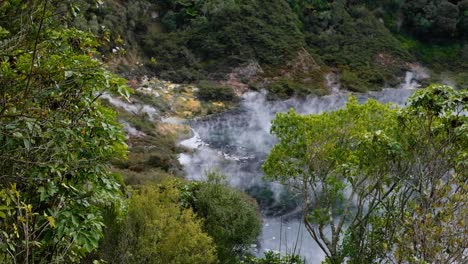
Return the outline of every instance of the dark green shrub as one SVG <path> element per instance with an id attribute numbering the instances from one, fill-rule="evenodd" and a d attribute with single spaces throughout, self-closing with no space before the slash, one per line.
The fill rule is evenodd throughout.
<path id="1" fill-rule="evenodd" d="M 342 3 L 335 2 L 326 14 L 314 13 L 310 14 L 305 27 L 315 34 L 308 34 L 306 40 L 311 52 L 320 56 L 325 64 L 342 69 L 343 73 L 344 88 L 349 88 L 355 91 L 364 91 L 381 87 L 386 83 L 395 83 L 396 76 L 401 76 L 407 67 L 404 62 L 411 60 L 411 56 L 385 26 L 367 8 L 353 6 L 347 7 Z M 343 71 L 344 67 L 348 71 Z"/>
<path id="2" fill-rule="evenodd" d="M 171 168 L 171 158 L 167 156 L 160 153 L 154 153 L 148 158 L 147 163 L 149 166 L 157 168 L 160 168 L 166 171 L 170 168 Z"/>
<path id="3" fill-rule="evenodd" d="M 455 79 L 457 88 L 462 89 L 468 89 L 468 73 L 466 72 L 462 73 L 459 73 L 456 77 Z"/>
<path id="4" fill-rule="evenodd" d="M 149 57 L 155 59 L 155 62 L 147 63 L 147 65 L 153 72 L 157 74 L 163 79 L 167 79 L 177 83 L 188 82 L 192 82 L 200 78 L 200 68 L 196 57 L 187 45 L 187 35 L 183 32 L 176 32 L 174 33 L 158 33 L 145 35 L 142 45 L 142 51 Z"/>
<path id="5" fill-rule="evenodd" d="M 288 98 L 293 96 L 299 93 L 303 93 L 300 91 L 303 89 L 299 84 L 287 79 L 282 79 L 273 83 L 268 86 L 268 91 L 269 91 L 276 96 L 280 98 Z"/>
<path id="6" fill-rule="evenodd" d="M 460 15 L 458 6 L 447 0 L 418 0 L 416 1 L 407 1 L 402 9 L 404 12 L 406 20 L 405 21 L 407 29 L 423 39 L 450 39 L 454 37 L 457 31 L 457 25 Z"/>
<path id="7" fill-rule="evenodd" d="M 255 240 L 260 233 L 261 229 L 261 221 L 257 205 L 254 200 L 238 190 L 233 189 L 223 184 L 222 180 L 223 176 L 215 172 L 208 173 L 208 182 L 201 183 L 195 193 L 191 203 L 194 210 L 197 214 L 205 219 L 204 224 L 204 229 L 214 240 L 217 249 L 218 257 L 221 263 L 237 263 L 238 258 Z"/>
<path id="8" fill-rule="evenodd" d="M 198 85 L 198 90 L 196 93 L 197 98 L 201 100 L 210 101 L 235 101 L 238 99 L 237 96 L 231 88 L 226 86 L 220 85 L 214 82 L 208 81 L 201 81 Z"/>
<path id="9" fill-rule="evenodd" d="M 289 98 L 294 96 L 299 97 L 305 97 L 308 95 L 325 95 L 327 92 L 323 84 L 323 78 L 321 75 L 319 80 L 315 80 L 305 81 L 310 78 L 306 77 L 299 77 L 297 79 L 282 78 L 268 85 L 266 89 L 270 92 L 269 99 L 284 99 Z"/>
<path id="10" fill-rule="evenodd" d="M 271 252 L 273 251 L 269 251 L 265 253 L 263 258 L 249 257 L 248 257 L 241 263 L 250 264 L 304 264 L 305 262 L 300 256 L 296 255 L 290 255 L 288 254 L 283 256 L 282 257 L 280 253 Z"/>
<path id="11" fill-rule="evenodd" d="M 110 263 L 143 263 L 152 264 L 167 263 L 194 264 L 217 263 L 213 241 L 202 229 L 202 222 L 191 209 L 183 208 L 180 203 L 181 194 L 174 181 L 165 181 L 158 185 L 145 185 L 139 191 L 135 191 L 129 200 L 128 213 L 123 222 L 115 226 L 110 224 L 109 238 L 114 237 L 114 241 L 106 240 L 105 245 L 101 245 L 101 249 L 104 250 L 103 258 Z"/>
<path id="12" fill-rule="evenodd" d="M 350 90 L 350 91 L 359 92 L 365 92 L 367 91 L 365 83 L 361 80 L 359 78 L 354 72 L 344 69 L 341 75 L 341 76 L 340 80 L 343 87 Z"/>

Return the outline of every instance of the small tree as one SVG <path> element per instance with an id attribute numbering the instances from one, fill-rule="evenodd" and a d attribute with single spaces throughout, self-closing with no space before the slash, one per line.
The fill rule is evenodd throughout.
<path id="1" fill-rule="evenodd" d="M 191 209 L 181 207 L 181 193 L 174 182 L 169 181 L 156 186 L 144 186 L 141 191 L 135 192 L 130 201 L 128 213 L 121 235 L 118 242 L 120 246 L 115 248 L 113 259 L 106 259 L 112 263 L 171 263 L 202 264 L 217 263 L 216 252 L 212 238 L 202 231 L 202 220 L 197 218 Z"/>
<path id="2" fill-rule="evenodd" d="M 261 221 L 256 201 L 239 191 L 226 186 L 223 181 L 223 176 L 216 172 L 210 172 L 208 175 L 208 182 L 204 183 L 200 183 L 194 191 L 193 196 L 190 203 L 197 215 L 204 218 L 204 230 L 211 236 L 212 236 L 217 247 L 218 258 L 223 263 L 237 263 L 239 256 L 253 243 L 260 233 L 261 229 Z"/>
<path id="3" fill-rule="evenodd" d="M 467 134 L 467 117 L 462 113 L 468 109 L 468 92 L 456 91 L 446 86 L 434 85 L 414 94 L 409 101 L 410 105 L 402 109 L 393 109 L 388 105 L 382 105 L 372 100 L 361 106 L 353 97 L 345 108 L 334 112 L 317 115 L 302 116 L 292 111 L 277 116 L 273 123 L 272 131 L 279 139 L 279 143 L 272 150 L 263 167 L 267 176 L 295 186 L 304 196 L 304 220 L 308 231 L 325 253 L 327 263 L 373 263 L 386 261 L 424 263 L 461 263 L 465 261 L 468 237 L 466 223 L 468 191 L 466 168 L 468 143 Z"/>
<path id="4" fill-rule="evenodd" d="M 384 173 L 385 167 L 383 152 L 393 152 L 393 146 L 385 132 L 396 124 L 396 111 L 391 109 L 389 105 L 382 105 L 372 100 L 360 106 L 355 98 L 351 98 L 345 109 L 318 115 L 302 116 L 293 111 L 283 114 L 278 114 L 273 123 L 272 132 L 279 138 L 279 143 L 272 150 L 262 168 L 269 178 L 291 184 L 304 195 L 303 207 L 305 215 L 304 219 L 308 232 L 326 254 L 328 263 L 342 263 L 345 257 L 342 240 L 347 226 L 368 227 L 369 216 L 376 209 L 379 202 L 378 197 L 384 197 L 393 185 L 387 185 L 388 174 Z M 360 253 L 364 253 L 367 231 L 358 233 L 360 243 L 355 245 Z M 374 148 L 373 141 L 383 141 L 381 148 Z M 372 259 L 378 252 L 367 252 Z"/>
<path id="5" fill-rule="evenodd" d="M 457 91 L 444 85 L 433 85 L 419 92 L 410 98 L 408 107 L 402 110 L 399 115 L 398 132 L 398 138 L 405 157 L 398 161 L 398 167 L 393 167 L 396 171 L 395 176 L 402 180 L 397 191 L 393 192 L 389 199 L 384 200 L 386 209 L 395 207 L 400 213 L 394 225 L 396 250 L 394 258 L 399 262 L 426 263 L 463 263 L 467 261 L 466 251 L 468 247 L 468 229 L 466 223 L 468 212 L 468 176 L 467 172 L 468 144 L 468 118 L 466 114 L 468 107 L 468 94 L 467 90 Z"/>

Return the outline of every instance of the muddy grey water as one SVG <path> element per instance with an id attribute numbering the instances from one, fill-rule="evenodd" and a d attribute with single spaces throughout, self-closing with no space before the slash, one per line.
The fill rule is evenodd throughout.
<path id="1" fill-rule="evenodd" d="M 302 223 L 298 206 L 300 199 L 287 191 L 284 187 L 277 183 L 264 181 L 261 166 L 269 152 L 276 142 L 275 137 L 270 134 L 271 122 L 277 113 L 287 111 L 291 108 L 302 114 L 320 113 L 326 111 L 332 111 L 344 106 L 350 95 L 346 93 L 341 93 L 320 97 L 311 97 L 303 100 L 293 99 L 282 101 L 267 101 L 265 92 L 249 92 L 243 95 L 241 104 L 237 109 L 223 114 L 203 119 L 193 120 L 191 124 L 195 136 L 180 143 L 194 151 L 189 154 L 181 154 L 179 159 L 190 179 L 195 180 L 204 180 L 204 173 L 208 170 L 217 169 L 225 174 L 230 185 L 245 191 L 255 197 L 259 203 L 263 216 L 263 226 L 262 233 L 258 238 L 256 244 L 251 245 L 253 252 L 261 257 L 265 251 L 269 250 L 299 254 L 306 259 L 306 263 L 320 263 L 324 258 L 324 254 L 310 237 Z M 397 89 L 385 89 L 381 91 L 354 95 L 363 103 L 370 97 L 384 103 L 390 102 L 395 104 L 404 105 L 408 97 L 415 91 L 413 85 L 403 85 Z"/>

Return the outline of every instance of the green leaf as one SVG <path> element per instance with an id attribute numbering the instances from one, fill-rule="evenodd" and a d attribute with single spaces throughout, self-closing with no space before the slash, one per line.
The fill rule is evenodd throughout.
<path id="1" fill-rule="evenodd" d="M 2 38 L 7 37 L 10 33 L 9 31 L 1 26 L 0 27 L 0 38 Z"/>
<path id="2" fill-rule="evenodd" d="M 64 74 L 66 78 L 68 78 L 74 75 L 74 72 L 72 71 L 65 71 Z"/>
<path id="3" fill-rule="evenodd" d="M 54 218 L 51 216 L 47 216 L 46 218 L 49 223 L 51 227 L 55 228 L 56 227 L 56 223 Z"/>
<path id="4" fill-rule="evenodd" d="M 24 139 L 23 140 L 24 145 L 27 150 L 30 150 L 31 144 L 31 142 L 27 139 L 26 138 Z"/>
<path id="5" fill-rule="evenodd" d="M 23 134 L 20 132 L 14 132 L 13 135 L 14 137 L 19 138 L 23 138 Z"/>

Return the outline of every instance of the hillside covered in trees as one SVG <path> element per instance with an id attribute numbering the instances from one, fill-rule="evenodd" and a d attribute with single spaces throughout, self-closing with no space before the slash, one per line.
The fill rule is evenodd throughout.
<path id="1" fill-rule="evenodd" d="M 468 176 L 467 171 L 468 149 L 468 0 L 64 0 L 6 0 L 0 2 L 0 263 L 142 263 L 311 264 L 301 253 L 313 250 L 308 247 L 282 252 L 280 236 L 278 248 L 259 249 L 267 217 L 286 217 L 298 221 L 319 249 L 324 264 L 355 263 L 465 263 L 468 259 Z M 415 77 L 422 89 L 412 89 L 406 106 L 386 104 L 359 96 L 409 82 L 407 73 L 420 71 L 423 76 Z M 306 100 L 332 94 L 348 102 L 340 108 L 322 107 L 320 113 L 301 112 L 301 105 L 331 101 Z M 229 140 L 241 145 L 243 135 L 248 145 L 261 145 L 260 150 L 238 157 L 228 152 L 237 146 L 219 144 Z M 268 102 L 297 107 L 270 119 L 259 105 L 277 106 Z M 201 137 L 195 127 L 200 120 L 213 120 L 213 142 Z M 209 151 L 205 160 L 196 155 L 193 161 L 200 171 L 211 164 L 222 164 L 197 174 L 182 159 L 195 155 L 203 147 Z M 226 172 L 235 170 L 239 182 L 254 174 L 257 166 L 264 178 L 247 180 L 250 185 L 238 187 Z M 268 128 L 275 138 L 271 147 L 267 139 L 243 133 Z M 227 118 L 236 118 L 250 126 L 244 132 L 232 126 Z M 246 104 L 263 120 L 246 116 Z M 225 130 L 232 130 L 239 135 L 224 135 Z M 266 99 L 244 102 L 257 96 Z"/>
<path id="2" fill-rule="evenodd" d="M 466 87 L 467 36 L 466 30 L 468 3 L 464 1 L 432 0 L 405 1 L 395 0 L 367 1 L 323 0 L 228 1 L 166 0 L 161 1 L 105 1 L 98 7 L 88 2 L 82 9 L 75 22 L 78 27 L 109 37 L 116 46 L 125 47 L 144 58 L 138 61 L 151 74 L 177 82 L 197 82 L 205 79 L 228 82 L 238 82 L 252 88 L 266 88 L 282 96 L 325 93 L 324 74 L 331 72 L 340 74 L 342 88 L 354 91 L 376 90 L 385 85 L 396 86 L 412 64 L 418 62 L 433 70 L 433 82 L 447 79 L 460 86 Z"/>

